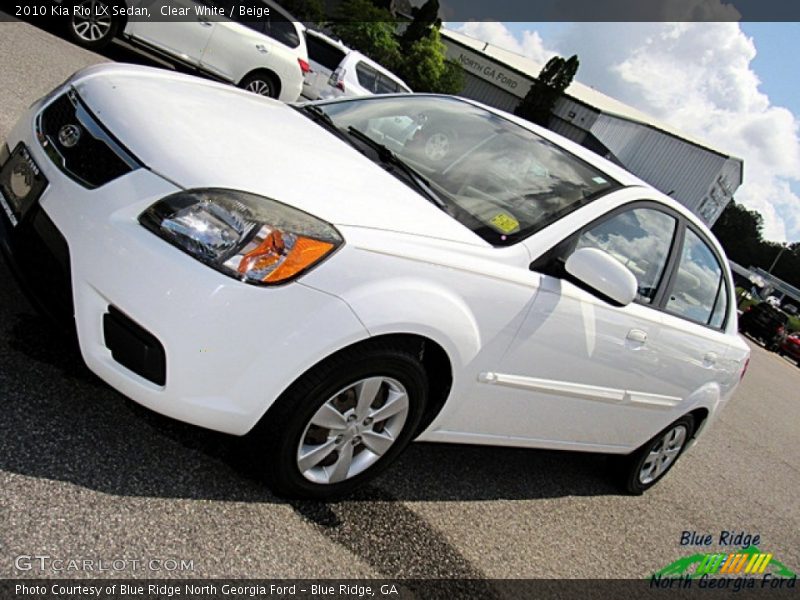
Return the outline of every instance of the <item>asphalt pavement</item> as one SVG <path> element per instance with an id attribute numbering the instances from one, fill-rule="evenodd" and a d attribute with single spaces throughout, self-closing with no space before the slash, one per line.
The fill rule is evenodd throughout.
<path id="1" fill-rule="evenodd" d="M 85 368 L 72 344 L 55 335 L 17 289 L 5 265 L 0 265 L 0 578 L 54 576 L 50 562 L 44 572 L 18 557 L 47 555 L 52 560 L 129 561 L 122 571 L 67 571 L 64 576 L 188 577 L 585 578 L 641 578 L 696 550 L 679 546 L 683 530 L 718 536 L 722 530 L 759 534 L 762 548 L 796 571 L 800 570 L 800 469 L 800 367 L 753 344 L 751 368 L 728 408 L 665 480 L 642 497 L 625 497 L 608 481 L 608 460 L 596 455 L 415 443 L 386 475 L 354 498 L 336 503 L 288 503 L 275 497 L 250 474 L 236 440 L 168 420 L 142 409 L 102 383 Z M 79 68 L 107 59 L 150 62 L 120 46 L 99 57 L 28 23 L 0 22 L 0 140 L 28 105 Z"/>

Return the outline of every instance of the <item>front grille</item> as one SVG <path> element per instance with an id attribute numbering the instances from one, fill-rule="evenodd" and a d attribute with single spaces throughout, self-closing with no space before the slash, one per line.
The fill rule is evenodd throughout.
<path id="1" fill-rule="evenodd" d="M 59 168 L 72 178 L 88 188 L 97 188 L 140 167 L 140 162 L 115 139 L 90 112 L 73 89 L 58 98 L 43 110 L 40 115 L 38 124 L 40 141 L 48 155 Z"/>

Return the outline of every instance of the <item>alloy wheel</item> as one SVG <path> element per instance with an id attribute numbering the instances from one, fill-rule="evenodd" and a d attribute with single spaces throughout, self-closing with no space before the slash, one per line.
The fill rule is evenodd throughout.
<path id="1" fill-rule="evenodd" d="M 444 159 L 450 151 L 450 142 L 449 138 L 446 134 L 439 132 L 440 133 L 435 133 L 429 137 L 425 144 L 425 153 L 428 158 L 433 161 L 439 161 Z"/>
<path id="2" fill-rule="evenodd" d="M 639 479 L 640 483 L 647 485 L 659 478 L 669 467 L 675 460 L 682 450 L 687 438 L 687 429 L 685 425 L 681 424 L 671 429 L 658 439 L 651 448 L 643 464 L 639 474 Z"/>
<path id="3" fill-rule="evenodd" d="M 272 93 L 271 87 L 269 83 L 263 80 L 255 79 L 250 81 L 245 88 L 246 90 L 256 94 L 264 96 L 271 97 Z"/>
<path id="4" fill-rule="evenodd" d="M 297 468 L 307 480 L 320 484 L 332 484 L 341 482 L 356 476 L 372 466 L 394 445 L 401 433 L 409 415 L 409 401 L 406 389 L 399 381 L 389 377 L 373 376 L 358 381 L 341 390 L 322 404 L 309 421 L 300 439 L 296 458 Z"/>
<path id="5" fill-rule="evenodd" d="M 86 0 L 77 5 L 72 21 L 72 27 L 76 36 L 82 40 L 89 43 L 95 43 L 105 38 L 111 32 L 113 23 L 107 3 L 97 0 Z"/>

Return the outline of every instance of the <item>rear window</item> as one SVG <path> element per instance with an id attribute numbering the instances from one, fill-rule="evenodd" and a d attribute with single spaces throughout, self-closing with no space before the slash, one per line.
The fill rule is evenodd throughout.
<path id="1" fill-rule="evenodd" d="M 314 35 L 308 34 L 306 38 L 308 54 L 310 59 L 328 69 L 334 71 L 345 57 L 345 53 L 339 48 Z"/>

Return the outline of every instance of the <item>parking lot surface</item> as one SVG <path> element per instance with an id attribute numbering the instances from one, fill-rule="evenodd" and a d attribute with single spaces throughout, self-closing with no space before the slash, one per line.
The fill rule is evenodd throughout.
<path id="1" fill-rule="evenodd" d="M 138 407 L 91 375 L 70 343 L 58 337 L 18 291 L 4 263 L 0 267 L 0 577 L 54 576 L 58 573 L 22 568 L 18 556 L 44 555 L 63 560 L 138 560 L 141 569 L 104 572 L 103 576 L 150 577 L 619 578 L 642 578 L 695 550 L 679 546 L 683 530 L 718 536 L 724 530 L 760 535 L 762 549 L 795 571 L 800 570 L 800 368 L 754 344 L 750 371 L 728 408 L 666 479 L 643 497 L 622 496 L 608 480 L 608 463 L 603 456 L 496 448 L 414 444 L 384 477 L 352 499 L 335 503 L 288 503 L 277 498 L 250 475 L 236 440 L 165 419 Z M 99 57 L 28 23 L 4 22 L 0 24 L 0 139 L 4 138 L 20 113 L 33 101 L 81 67 L 108 59 L 148 61 L 119 46 Z M 82 570 L 60 573 L 72 577 L 90 577 L 99 573 Z"/>

